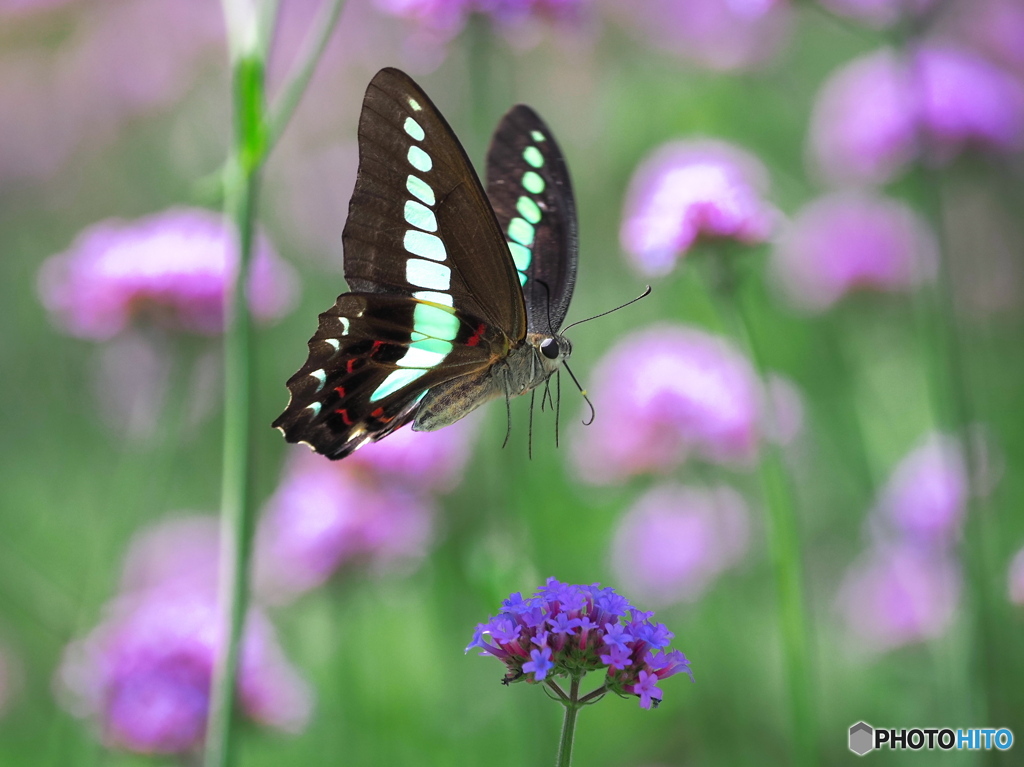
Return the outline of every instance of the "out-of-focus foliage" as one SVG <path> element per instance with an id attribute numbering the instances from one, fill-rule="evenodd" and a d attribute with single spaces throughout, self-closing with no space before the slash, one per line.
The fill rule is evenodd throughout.
<path id="1" fill-rule="evenodd" d="M 652 599 L 696 677 L 663 680 L 664 704 L 652 711 L 611 696 L 580 716 L 575 753 L 578 765 L 786 765 L 791 757 L 778 618 L 755 463 L 768 450 L 780 450 L 794 491 L 805 568 L 822 765 L 847 759 L 846 728 L 860 719 L 879 726 L 1007 726 L 1024 738 L 1024 664 L 1016 651 L 1024 624 L 1024 412 L 1019 404 L 1024 375 L 1024 12 L 1015 0 L 826 0 L 350 1 L 309 91 L 268 164 L 259 211 L 266 260 L 251 280 L 250 303 L 260 320 L 255 387 L 258 519 L 253 608 L 240 679 L 240 764 L 518 765 L 551 762 L 561 713 L 534 685 L 501 686 L 498 664 L 462 651 L 473 629 L 512 592 L 530 592 L 546 579 L 613 586 L 643 606 Z M 219 290 L 233 263 L 218 217 L 219 177 L 231 130 L 223 23 L 216 3 L 199 0 L 0 1 L 0 362 L 4 400 L 0 456 L 0 765 L 167 765 L 189 759 L 201 737 L 211 659 L 220 445 Z M 335 466 L 287 445 L 268 425 L 288 402 L 284 382 L 302 362 L 318 315 L 343 291 L 341 235 L 356 169 L 356 125 L 366 82 L 388 64 L 408 69 L 436 101 L 478 164 L 499 116 L 517 101 L 532 105 L 557 135 L 572 173 L 580 221 L 580 272 L 569 322 L 612 308 L 654 283 L 649 299 L 571 331 L 574 370 L 598 407 L 592 428 L 577 392 L 562 376 L 560 449 L 551 410 L 534 413 L 530 461 L 527 400 L 513 402 L 509 445 L 501 402 L 473 421 L 433 435 L 396 435 Z M 319 2 L 282 0 L 269 77 L 272 95 L 298 53 Z M 762 362 L 756 366 L 725 295 L 737 284 Z M 901 763 L 901 754 L 872 754 L 879 764 Z"/>

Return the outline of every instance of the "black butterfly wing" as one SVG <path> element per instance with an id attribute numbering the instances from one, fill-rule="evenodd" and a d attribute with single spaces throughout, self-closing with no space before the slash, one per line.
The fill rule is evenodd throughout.
<path id="1" fill-rule="evenodd" d="M 342 458 L 367 441 L 378 440 L 414 417 L 419 401 L 431 387 L 462 376 L 476 374 L 504 358 L 526 335 L 526 311 L 517 273 L 491 207 L 461 145 L 428 97 L 406 74 L 394 69 L 383 69 L 372 80 L 365 95 L 359 125 L 359 171 L 343 236 L 346 280 L 353 291 L 339 297 L 334 307 L 322 314 L 304 366 L 287 382 L 292 397 L 284 413 L 274 423 L 290 442 L 304 442 L 330 458 Z"/>
<path id="2" fill-rule="evenodd" d="M 390 68 L 381 70 L 368 85 L 359 124 L 359 170 L 343 236 L 346 280 L 353 291 L 413 294 L 443 286 L 461 313 L 477 317 L 504 332 L 514 343 L 522 340 L 526 332 L 525 304 L 515 269 L 489 201 L 459 141 L 427 95 L 404 73 Z"/>
<path id="3" fill-rule="evenodd" d="M 333 307 L 320 315 L 318 332 L 310 339 L 308 361 L 286 382 L 292 396 L 285 411 L 274 423 L 290 442 L 304 442 L 331 459 L 342 459 L 367 441 L 380 440 L 413 418 L 418 404 L 429 388 L 454 378 L 483 370 L 508 353 L 508 339 L 502 332 L 480 321 L 472 320 L 445 306 L 404 296 L 375 293 L 347 293 L 340 296 Z"/>
<path id="4" fill-rule="evenodd" d="M 575 283 L 578 258 L 578 239 L 575 203 L 568 171 L 563 155 L 550 130 L 533 110 L 519 104 L 506 114 L 493 135 L 487 159 L 487 193 L 501 228 L 508 242 L 524 293 L 529 332 L 554 333 L 559 329 L 566 315 Z"/>

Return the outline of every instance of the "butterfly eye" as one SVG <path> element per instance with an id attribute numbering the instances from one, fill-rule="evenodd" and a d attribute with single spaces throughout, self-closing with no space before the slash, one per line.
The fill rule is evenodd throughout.
<path id="1" fill-rule="evenodd" d="M 555 339 L 550 338 L 543 341 L 540 346 L 541 352 L 548 358 L 554 360 L 559 356 L 559 347 Z"/>

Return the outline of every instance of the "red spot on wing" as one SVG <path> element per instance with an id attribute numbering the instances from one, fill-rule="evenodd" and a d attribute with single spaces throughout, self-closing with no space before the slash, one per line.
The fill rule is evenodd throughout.
<path id="1" fill-rule="evenodd" d="M 384 417 L 384 411 L 383 407 L 379 407 L 370 413 L 371 417 L 375 418 L 379 421 L 384 424 L 388 423 L 394 419 L 394 416 L 387 418 Z"/>
<path id="2" fill-rule="evenodd" d="M 477 345 L 486 329 L 486 325 L 482 322 L 477 328 L 473 335 L 466 341 L 466 345 L 472 347 Z"/>
<path id="3" fill-rule="evenodd" d="M 351 374 L 353 372 L 355 364 L 359 359 L 353 357 L 348 360 L 346 364 L 346 371 Z"/>
<path id="4" fill-rule="evenodd" d="M 375 340 L 371 349 L 368 356 L 372 357 L 376 352 L 383 344 L 383 342 L 379 340 Z"/>
<path id="5" fill-rule="evenodd" d="M 346 426 L 352 426 L 353 424 L 346 408 L 336 409 L 335 413 L 341 416 L 343 421 Z"/>
<path id="6" fill-rule="evenodd" d="M 345 391 L 344 387 L 340 386 L 339 386 L 335 388 L 336 393 L 337 391 L 338 396 L 343 398 L 345 395 Z"/>

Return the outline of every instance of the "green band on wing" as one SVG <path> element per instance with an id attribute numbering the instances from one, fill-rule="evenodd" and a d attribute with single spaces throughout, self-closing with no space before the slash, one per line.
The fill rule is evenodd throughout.
<path id="1" fill-rule="evenodd" d="M 409 147 L 407 158 L 410 163 L 418 170 L 425 173 L 432 169 L 432 161 L 429 155 L 422 149 L 418 146 L 413 145 Z"/>
<path id="2" fill-rule="evenodd" d="M 541 220 L 542 214 L 540 209 L 536 203 L 529 197 L 525 196 L 520 196 L 517 202 L 517 210 L 522 217 L 532 224 L 536 224 Z"/>
<path id="3" fill-rule="evenodd" d="M 404 124 L 404 130 L 409 136 L 418 141 L 422 141 L 424 139 L 425 135 L 423 128 L 411 117 L 407 117 Z"/>
<path id="4" fill-rule="evenodd" d="M 435 214 L 426 206 L 414 200 L 409 200 L 405 202 L 404 214 L 405 220 L 411 225 L 428 232 L 437 232 L 437 222 Z"/>
<path id="5" fill-rule="evenodd" d="M 508 245 L 516 267 L 520 271 L 526 271 L 530 266 L 532 259 L 532 251 L 528 248 L 515 242 L 509 242 Z"/>
<path id="6" fill-rule="evenodd" d="M 411 368 L 413 369 L 399 369 L 391 372 L 374 392 L 370 395 L 369 400 L 374 402 L 384 398 L 416 380 L 426 374 L 429 370 L 425 369 Z"/>
<path id="7" fill-rule="evenodd" d="M 442 262 L 446 260 L 447 254 L 443 241 L 435 235 L 415 230 L 407 230 L 403 240 L 403 245 L 408 252 L 434 261 Z"/>
<path id="8" fill-rule="evenodd" d="M 460 320 L 452 313 L 432 304 L 418 303 L 414 310 L 413 319 L 414 331 L 433 338 L 444 340 L 454 340 L 459 332 Z"/>
<path id="9" fill-rule="evenodd" d="M 535 168 L 539 168 L 543 166 L 544 162 L 544 157 L 537 147 L 533 146 L 528 146 L 523 152 L 523 158 L 528 164 Z"/>
<path id="10" fill-rule="evenodd" d="M 414 341 L 408 345 L 410 349 L 420 349 L 434 353 L 445 355 L 449 354 L 453 349 L 453 344 L 449 341 L 429 337 Z"/>
<path id="11" fill-rule="evenodd" d="M 529 247 L 533 244 L 535 233 L 534 227 L 522 218 L 515 217 L 510 220 L 508 227 L 508 233 L 509 237 L 524 246 Z"/>
<path id="12" fill-rule="evenodd" d="M 545 181 L 541 176 L 533 171 L 528 171 L 523 175 L 522 182 L 523 187 L 532 194 L 541 194 L 545 188 Z"/>
<path id="13" fill-rule="evenodd" d="M 407 180 L 407 187 L 408 191 L 424 203 L 431 206 L 435 205 L 435 198 L 434 193 L 430 186 L 423 180 L 415 176 L 410 174 Z"/>
<path id="14" fill-rule="evenodd" d="M 522 272 L 518 272 L 519 279 L 521 286 L 521 287 L 526 285 L 525 284 L 528 278 L 526 274 Z"/>
<path id="15" fill-rule="evenodd" d="M 413 286 L 433 291 L 446 291 L 450 289 L 451 275 L 451 269 L 443 264 L 417 258 L 409 258 L 406 263 L 406 279 Z"/>

